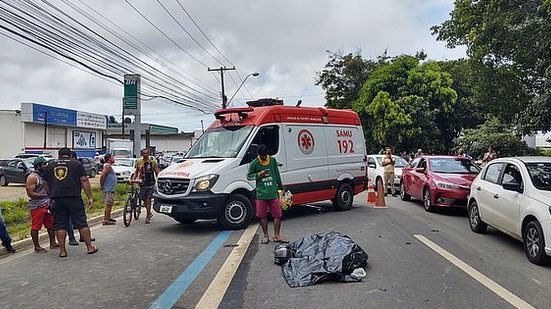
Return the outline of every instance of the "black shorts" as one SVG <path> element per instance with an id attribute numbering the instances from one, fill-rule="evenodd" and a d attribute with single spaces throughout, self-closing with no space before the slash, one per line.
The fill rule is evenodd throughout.
<path id="1" fill-rule="evenodd" d="M 66 230 L 67 225 L 70 217 L 75 229 L 80 229 L 88 226 L 86 216 L 85 207 L 81 197 L 61 197 L 57 198 L 54 198 L 55 207 L 54 220 L 54 230 Z"/>
<path id="2" fill-rule="evenodd" d="M 140 188 L 140 199 L 143 201 L 149 200 L 151 199 L 153 195 L 154 187 L 152 186 L 144 186 Z"/>

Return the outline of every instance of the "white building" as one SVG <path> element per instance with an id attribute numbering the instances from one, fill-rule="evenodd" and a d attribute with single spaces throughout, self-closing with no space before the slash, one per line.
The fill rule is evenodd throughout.
<path id="1" fill-rule="evenodd" d="M 546 132 L 538 131 L 536 134 L 530 135 L 525 136 L 524 139 L 528 146 L 534 148 L 539 148 L 551 150 L 551 132 Z"/>
<path id="2" fill-rule="evenodd" d="M 21 103 L 21 111 L 11 110 L 0 110 L 0 157 L 12 157 L 19 153 L 49 153 L 56 157 L 58 148 L 67 147 L 71 148 L 80 156 L 94 157 L 96 151 L 101 151 L 102 143 L 107 126 L 107 116 L 79 111 L 55 107 L 34 103 Z"/>

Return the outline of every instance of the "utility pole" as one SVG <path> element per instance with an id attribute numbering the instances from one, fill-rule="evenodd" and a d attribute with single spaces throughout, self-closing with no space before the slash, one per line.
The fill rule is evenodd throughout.
<path id="1" fill-rule="evenodd" d="M 208 68 L 208 71 L 219 71 L 220 73 L 221 80 L 222 100 L 222 108 L 224 108 L 224 110 L 227 106 L 227 99 L 225 95 L 224 80 L 224 71 L 235 70 L 235 66 L 234 66 L 230 68 L 224 67 L 222 67 L 215 69 Z"/>

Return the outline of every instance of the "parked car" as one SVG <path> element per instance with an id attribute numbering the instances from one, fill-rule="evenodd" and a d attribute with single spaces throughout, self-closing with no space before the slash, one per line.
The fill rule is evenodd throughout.
<path id="1" fill-rule="evenodd" d="M 424 156 L 414 160 L 409 166 L 403 169 L 400 185 L 400 195 L 402 200 L 407 201 L 412 197 L 423 200 L 424 207 L 426 211 L 430 212 L 434 211 L 437 207 L 466 207 L 471 184 L 480 171 L 480 168 L 470 159 L 462 157 L 450 156 Z"/>
<path id="2" fill-rule="evenodd" d="M 21 153 L 17 155 L 16 154 L 15 158 L 26 159 L 39 157 L 41 156 L 47 159 L 51 159 L 53 158 L 51 154 L 47 153 L 40 154 L 26 153 Z"/>
<path id="3" fill-rule="evenodd" d="M 115 173 L 117 177 L 117 181 L 120 182 L 126 182 L 132 177 L 135 170 L 135 165 L 137 161 L 137 159 L 133 158 L 117 158 L 112 166 Z"/>
<path id="4" fill-rule="evenodd" d="M 25 183 L 27 177 L 34 169 L 32 163 L 34 158 L 23 159 L 17 158 L 6 160 L 6 163 L 4 166 L 0 167 L 0 186 L 8 186 L 9 183 Z"/>
<path id="5" fill-rule="evenodd" d="M 377 188 L 379 181 L 382 183 L 384 179 L 384 168 L 382 165 L 382 160 L 385 155 L 368 155 L 368 174 L 369 180 L 374 182 L 375 192 L 379 188 Z M 408 165 L 406 161 L 400 157 L 396 156 L 392 156 L 395 161 L 395 176 L 394 181 L 396 189 L 400 189 L 400 181 L 402 173 L 402 169 Z"/>
<path id="6" fill-rule="evenodd" d="M 94 178 L 97 174 L 98 172 L 98 168 L 93 158 L 89 157 L 81 157 L 77 159 L 83 164 L 83 165 L 85 169 L 86 173 L 90 178 Z"/>
<path id="7" fill-rule="evenodd" d="M 469 212 L 469 219 L 471 230 L 477 233 L 484 233 L 489 225 L 523 242 L 525 254 L 530 262 L 541 265 L 551 262 L 551 157 L 516 157 L 492 160 L 472 183 L 468 208 Z"/>

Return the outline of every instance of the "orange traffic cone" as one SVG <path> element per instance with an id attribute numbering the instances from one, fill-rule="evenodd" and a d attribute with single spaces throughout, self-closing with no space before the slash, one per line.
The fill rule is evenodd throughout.
<path id="1" fill-rule="evenodd" d="M 374 208 L 387 208 L 385 203 L 384 192 L 384 187 L 382 181 L 379 180 L 377 187 L 378 187 L 377 194 L 376 202 L 375 203 Z"/>
<path id="2" fill-rule="evenodd" d="M 368 185 L 367 202 L 369 204 L 375 204 L 377 198 L 376 193 L 372 184 L 370 184 Z"/>

